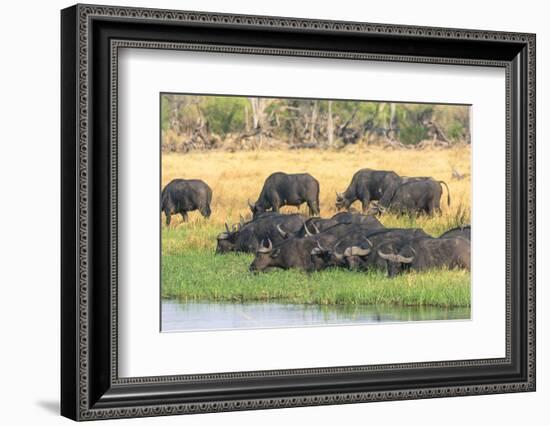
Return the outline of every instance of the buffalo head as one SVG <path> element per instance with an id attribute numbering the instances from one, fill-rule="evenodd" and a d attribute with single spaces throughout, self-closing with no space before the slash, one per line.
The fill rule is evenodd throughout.
<path id="1" fill-rule="evenodd" d="M 336 192 L 336 201 L 335 205 L 337 210 L 348 209 L 352 203 L 352 201 L 347 198 L 346 199 L 345 193 L 340 193 Z"/>
<path id="2" fill-rule="evenodd" d="M 416 253 L 412 247 L 406 247 L 398 253 L 388 252 L 383 252 L 382 250 L 378 250 L 377 255 L 382 259 L 386 261 L 387 268 L 387 272 L 389 277 L 393 277 L 399 274 L 408 269 L 409 269 L 410 265 L 414 260 Z M 410 254 L 408 252 L 412 255 L 408 256 L 404 255 L 404 253 Z"/>
<path id="3" fill-rule="evenodd" d="M 217 242 L 216 253 L 221 254 L 236 250 L 235 249 L 235 241 L 237 236 L 238 230 L 238 226 L 234 224 L 231 231 L 227 223 L 225 225 L 226 231 L 218 234 L 217 238 Z"/>
<path id="4" fill-rule="evenodd" d="M 319 270 L 332 265 L 330 265 L 332 250 L 324 247 L 317 241 L 316 246 L 312 249 L 310 253 L 312 262 L 315 270 Z"/>
<path id="5" fill-rule="evenodd" d="M 260 272 L 264 271 L 269 268 L 277 267 L 277 258 L 281 250 L 277 248 L 274 249 L 271 241 L 268 237 L 267 241 L 262 239 L 260 246 L 256 252 L 255 258 L 249 268 L 250 272 Z"/>
<path id="6" fill-rule="evenodd" d="M 255 203 L 251 203 L 248 199 L 248 204 L 253 216 L 253 218 L 257 218 L 260 214 L 265 212 L 266 211 L 265 207 L 261 204 L 257 202 Z"/>
<path id="7" fill-rule="evenodd" d="M 367 244 L 366 248 L 364 245 L 347 247 L 342 254 L 340 262 L 346 264 L 350 270 L 363 270 L 367 268 L 367 261 L 368 257 L 371 252 L 372 243 L 366 237 L 365 239 Z"/>

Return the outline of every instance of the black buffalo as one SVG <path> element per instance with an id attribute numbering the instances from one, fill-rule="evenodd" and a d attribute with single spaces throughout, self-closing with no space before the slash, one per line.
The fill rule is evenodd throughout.
<path id="1" fill-rule="evenodd" d="M 248 222 L 230 227 L 226 224 L 226 231 L 217 236 L 217 253 L 224 253 L 232 251 L 241 252 L 250 252 L 254 253 L 260 246 L 262 240 L 269 239 L 273 242 L 278 243 L 284 239 L 280 232 L 282 226 L 290 232 L 296 232 L 303 227 L 304 222 L 306 218 L 300 214 L 293 214 L 287 215 L 276 213 L 267 212 Z"/>
<path id="2" fill-rule="evenodd" d="M 308 238 L 293 238 L 285 240 L 275 245 L 268 239 L 263 242 L 257 250 L 255 258 L 249 268 L 251 272 L 257 272 L 268 271 L 274 269 L 286 269 L 295 268 L 310 272 L 325 268 L 325 262 L 319 261 L 318 250 L 324 250 L 324 246 L 330 246 L 336 241 L 336 237 L 327 233 L 322 233 Z"/>
<path id="3" fill-rule="evenodd" d="M 360 224 L 339 224 L 318 235 L 324 235 L 334 237 L 329 240 L 322 241 L 323 244 L 318 246 L 312 254 L 314 257 L 315 262 L 325 267 L 346 266 L 350 269 L 366 269 L 367 261 L 372 246 L 383 239 L 394 238 L 397 236 L 411 238 L 418 236 L 428 236 L 422 229 L 373 229 L 367 226 Z"/>
<path id="4" fill-rule="evenodd" d="M 451 202 L 450 193 L 447 184 L 443 181 L 438 181 L 431 178 L 407 178 L 404 182 L 384 195 L 376 208 L 381 212 L 389 211 L 400 214 L 407 214 L 424 213 L 431 215 L 437 212 L 441 212 L 440 201 L 443 190 L 441 189 L 443 184 L 447 189 L 447 204 L 449 207 Z"/>
<path id="5" fill-rule="evenodd" d="M 379 228 L 373 229 L 369 224 L 353 223 L 339 223 L 333 226 L 332 226 L 317 234 L 314 234 L 308 237 L 309 238 L 320 236 L 325 236 L 329 235 L 333 237 L 338 241 L 350 235 L 367 235 L 373 232 L 381 230 Z"/>
<path id="6" fill-rule="evenodd" d="M 270 209 L 274 212 L 278 212 L 281 207 L 287 205 L 299 207 L 302 203 L 307 203 L 310 211 L 310 215 L 319 215 L 320 210 L 319 203 L 319 182 L 309 174 L 305 173 L 301 174 L 289 174 L 278 172 L 270 175 L 265 181 L 261 192 L 257 200 L 254 204 L 248 203 L 254 217 Z"/>
<path id="7" fill-rule="evenodd" d="M 212 197 L 212 190 L 204 181 L 196 179 L 174 179 L 163 188 L 161 195 L 161 211 L 165 212 L 166 220 L 166 226 L 170 225 L 172 214 L 181 214 L 184 221 L 188 220 L 188 212 L 196 210 L 199 210 L 203 217 L 208 218 L 211 214 L 211 210 L 210 206 Z"/>
<path id="8" fill-rule="evenodd" d="M 430 177 L 402 177 L 391 171 L 381 171 L 369 169 L 362 169 L 355 173 L 350 184 L 344 193 L 336 193 L 336 208 L 341 209 L 349 209 L 352 203 L 357 200 L 361 201 L 363 213 L 380 213 L 389 209 L 399 213 L 407 213 L 424 212 L 431 214 L 435 211 L 440 211 L 440 200 L 442 192 L 441 185 L 446 185 L 448 194 L 447 202 L 450 206 L 450 194 L 447 185 L 444 181 L 438 181 Z M 378 201 L 377 208 L 369 210 L 370 201 Z"/>
<path id="9" fill-rule="evenodd" d="M 345 266 L 353 270 L 364 270 L 372 268 L 384 268 L 386 265 L 385 261 L 381 261 L 377 254 L 376 248 L 383 244 L 391 244 L 397 246 L 402 246 L 414 238 L 423 237 L 430 237 L 422 229 L 416 228 L 387 228 L 389 229 L 375 230 L 363 234 L 357 233 L 350 234 L 338 241 L 333 248 L 330 254 L 330 264 L 336 266 Z"/>
<path id="10" fill-rule="evenodd" d="M 471 226 L 469 225 L 462 225 L 464 226 L 457 227 L 449 230 L 442 234 L 439 238 L 461 237 L 462 237 L 468 240 L 471 240 Z"/>
<path id="11" fill-rule="evenodd" d="M 326 219 L 318 217 L 309 218 L 309 219 L 305 221 L 304 225 L 298 232 L 294 233 L 289 232 L 285 228 L 280 228 L 280 232 L 285 238 L 292 237 L 306 237 L 323 232 L 332 227 L 339 224 L 359 224 L 369 228 L 370 229 L 383 229 L 384 227 L 376 217 L 372 215 L 366 215 L 348 212 L 341 212 L 336 214 L 331 218 Z"/>
<path id="12" fill-rule="evenodd" d="M 401 179 L 394 171 L 381 171 L 369 169 L 361 169 L 353 175 L 351 182 L 345 192 L 336 194 L 336 209 L 349 209 L 352 203 L 358 200 L 362 203 L 362 208 L 363 212 L 367 212 L 371 201 L 380 200 L 387 190 L 397 187 L 401 183 Z"/>
<path id="13" fill-rule="evenodd" d="M 388 276 L 394 276 L 410 269 L 420 271 L 432 268 L 462 268 L 470 270 L 470 243 L 467 239 L 460 237 L 436 238 L 430 238 L 422 237 L 413 239 L 403 246 L 397 248 L 393 247 L 380 247 L 378 250 L 378 255 L 387 262 L 387 268 Z"/>

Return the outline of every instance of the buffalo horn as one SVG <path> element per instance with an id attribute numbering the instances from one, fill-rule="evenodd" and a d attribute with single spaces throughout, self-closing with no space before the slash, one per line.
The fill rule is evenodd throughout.
<path id="1" fill-rule="evenodd" d="M 396 254 L 389 253 L 389 254 L 378 251 L 378 254 L 382 259 L 392 261 L 390 262 L 405 263 L 411 263 L 414 259 L 414 257 L 406 257 Z"/>
<path id="2" fill-rule="evenodd" d="M 323 248 L 317 240 L 317 247 L 314 247 L 311 252 L 312 255 L 317 255 L 322 253 L 326 251 L 327 250 Z"/>
<path id="3" fill-rule="evenodd" d="M 342 255 L 346 257 L 355 256 L 366 256 L 371 252 L 371 248 L 365 249 L 364 248 L 357 246 L 353 246 L 351 247 L 347 247 Z"/>
<path id="4" fill-rule="evenodd" d="M 318 228 L 315 224 L 315 223 L 312 222 L 311 224 L 314 229 L 316 234 L 319 234 L 320 232 Z"/>
<path id="5" fill-rule="evenodd" d="M 264 241 L 266 240 L 264 239 L 262 240 L 260 246 L 260 247 L 257 251 L 261 253 L 268 253 L 272 251 L 272 243 L 270 239 L 268 238 L 267 237 L 267 242 L 268 246 L 266 248 Z"/>
<path id="6" fill-rule="evenodd" d="M 372 246 L 373 248 L 373 245 L 371 241 L 366 237 L 364 237 L 364 238 L 371 248 Z"/>
<path id="7" fill-rule="evenodd" d="M 370 252 L 371 251 L 369 247 L 369 249 L 365 249 L 361 247 L 355 246 L 353 246 L 349 248 L 352 256 L 367 256 Z"/>
<path id="8" fill-rule="evenodd" d="M 334 255 L 338 260 L 342 260 L 344 256 L 344 254 L 343 253 L 339 253 L 337 252 L 337 248 L 342 242 L 340 239 L 334 246 L 332 251 Z"/>
<path id="9" fill-rule="evenodd" d="M 305 221 L 303 225 L 307 236 L 311 236 L 313 235 L 309 230 L 307 227 L 307 225 Z"/>
<path id="10" fill-rule="evenodd" d="M 280 224 L 277 224 L 276 228 L 284 239 L 288 238 L 289 235 L 288 232 L 284 231 L 281 226 Z"/>

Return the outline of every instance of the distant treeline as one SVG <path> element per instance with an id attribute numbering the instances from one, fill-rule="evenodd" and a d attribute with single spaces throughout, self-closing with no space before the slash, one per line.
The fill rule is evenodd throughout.
<path id="1" fill-rule="evenodd" d="M 274 148 L 341 148 L 351 144 L 375 144 L 398 148 L 421 148 L 429 146 L 449 147 L 459 143 L 470 144 L 470 112 L 468 106 L 428 104 L 415 104 L 384 102 L 249 97 L 229 96 L 205 96 L 162 94 L 161 100 L 162 147 L 164 151 L 186 152 L 191 150 L 220 149 L 232 150 Z"/>

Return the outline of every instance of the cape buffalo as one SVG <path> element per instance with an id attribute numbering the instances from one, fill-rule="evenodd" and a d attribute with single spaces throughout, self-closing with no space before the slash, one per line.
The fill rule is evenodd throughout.
<path id="1" fill-rule="evenodd" d="M 367 235 L 372 232 L 378 231 L 380 229 L 373 229 L 369 224 L 353 223 L 339 223 L 335 225 L 326 229 L 322 232 L 315 234 L 311 234 L 308 238 L 330 235 L 336 239 L 335 241 L 340 240 L 350 235 Z"/>
<path id="2" fill-rule="evenodd" d="M 226 231 L 217 236 L 217 253 L 225 253 L 230 251 L 245 252 L 255 252 L 260 246 L 261 241 L 265 239 L 269 239 L 273 242 L 278 243 L 284 239 L 280 232 L 281 227 L 283 226 L 291 232 L 296 232 L 302 227 L 306 218 L 300 214 L 293 214 L 287 215 L 275 213 L 270 213 L 261 215 L 255 219 L 242 225 L 235 225 L 231 228 L 226 224 Z"/>
<path id="3" fill-rule="evenodd" d="M 188 211 L 199 210 L 203 217 L 208 218 L 211 214 L 211 210 L 210 205 L 212 197 L 212 190 L 206 183 L 201 180 L 195 179 L 174 179 L 163 188 L 161 195 L 161 211 L 165 212 L 166 220 L 166 226 L 170 225 L 172 214 L 181 214 L 184 221 L 188 220 Z"/>
<path id="4" fill-rule="evenodd" d="M 265 181 L 261 192 L 257 200 L 254 204 L 248 203 L 254 217 L 263 212 L 270 209 L 275 212 L 278 212 L 281 206 L 289 205 L 299 207 L 302 203 L 307 203 L 310 211 L 310 215 L 319 215 L 320 211 L 319 202 L 319 182 L 310 175 L 306 173 L 300 174 L 289 174 L 278 172 L 270 175 Z"/>
<path id="5" fill-rule="evenodd" d="M 318 250 L 324 250 L 323 247 L 334 244 L 336 238 L 329 234 L 322 233 L 308 238 L 292 238 L 275 245 L 268 239 L 261 244 L 256 253 L 256 256 L 249 268 L 250 272 L 258 272 L 267 271 L 273 269 L 286 269 L 295 268 L 310 272 L 322 269 L 325 265 L 324 262 L 318 262 Z"/>
<path id="6" fill-rule="evenodd" d="M 330 259 L 330 264 L 338 266 L 346 266 L 350 269 L 355 270 L 365 270 L 372 267 L 385 268 L 386 264 L 385 261 L 381 262 L 377 254 L 376 248 L 382 244 L 403 245 L 414 238 L 423 237 L 430 237 L 422 229 L 416 228 L 405 229 L 399 228 L 390 228 L 388 229 L 376 230 L 363 234 L 354 233 L 347 236 L 336 243 L 332 251 Z"/>
<path id="7" fill-rule="evenodd" d="M 307 237 L 324 231 L 338 224 L 360 224 L 371 229 L 383 229 L 384 227 L 376 217 L 372 215 L 366 215 L 348 212 L 341 212 L 328 219 L 324 219 L 319 217 L 310 218 L 304 222 L 303 226 L 297 233 L 291 233 L 284 229 L 279 229 L 285 238 L 292 237 Z"/>
<path id="8" fill-rule="evenodd" d="M 442 234 L 439 238 L 444 238 L 455 237 L 459 236 L 464 238 L 468 240 L 471 240 L 471 226 L 469 225 L 462 225 L 464 226 L 457 227 L 449 230 Z"/>
<path id="9" fill-rule="evenodd" d="M 388 276 L 392 277 L 407 270 L 412 269 L 419 271 L 431 268 L 441 267 L 452 268 L 462 268 L 470 270 L 470 242 L 462 237 L 434 238 L 427 238 L 423 237 L 413 239 L 403 247 L 397 249 L 379 248 L 378 255 L 387 262 L 387 268 Z"/>
<path id="10" fill-rule="evenodd" d="M 389 211 L 400 214 L 423 213 L 430 215 L 441 210 L 440 205 L 440 201 L 442 193 L 442 185 L 445 185 L 448 194 L 447 199 L 448 206 L 450 206 L 450 193 L 447 185 L 444 181 L 440 181 L 430 178 L 408 178 L 405 182 L 399 185 L 395 190 L 390 198 L 385 195 L 376 208 L 382 212 Z"/>
<path id="11" fill-rule="evenodd" d="M 311 254 L 316 262 L 326 267 L 342 266 L 351 269 L 367 269 L 367 260 L 372 246 L 380 241 L 398 237 L 410 239 L 420 236 L 428 236 L 422 229 L 371 229 L 363 225 L 343 224 L 334 226 L 334 227 L 318 235 L 333 236 L 332 240 L 324 241 L 322 246 L 320 246 Z"/>
<path id="12" fill-rule="evenodd" d="M 345 192 L 336 194 L 336 209 L 349 209 L 351 205 L 354 201 L 359 200 L 362 204 L 362 208 L 363 212 L 367 212 L 370 201 L 376 200 L 380 200 L 386 190 L 390 188 L 395 187 L 401 182 L 399 177 L 394 171 L 381 171 L 369 169 L 361 169 L 353 175 L 351 182 Z"/>

